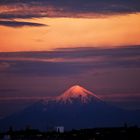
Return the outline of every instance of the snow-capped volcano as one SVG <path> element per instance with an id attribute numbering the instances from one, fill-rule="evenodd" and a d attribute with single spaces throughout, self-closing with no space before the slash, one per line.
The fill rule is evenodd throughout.
<path id="1" fill-rule="evenodd" d="M 72 100 L 76 99 L 80 99 L 81 101 L 85 103 L 94 98 L 95 99 L 101 100 L 100 99 L 100 98 L 91 92 L 84 88 L 78 85 L 75 85 L 71 87 L 67 90 L 61 95 L 57 97 L 58 102 L 59 101 L 68 102 L 72 102 Z"/>
<path id="2" fill-rule="evenodd" d="M 40 101 L 26 108 L 25 109 L 14 114 L 1 120 L 0 123 L 1 128 L 5 129 L 9 128 L 9 125 L 14 127 L 15 128 L 20 129 L 18 128 L 23 128 L 28 125 L 30 125 L 34 128 L 38 128 L 44 130 L 48 127 L 48 128 L 58 126 L 63 126 L 67 129 L 79 129 L 83 128 L 104 127 L 110 127 L 119 126 L 123 124 L 125 122 L 130 122 L 136 124 L 140 124 L 139 117 L 140 119 L 140 115 L 135 115 L 135 112 L 134 112 L 123 110 L 112 105 L 102 100 L 97 96 L 93 93 L 78 85 L 76 85 L 71 87 L 58 97 L 51 99 L 47 101 Z"/>

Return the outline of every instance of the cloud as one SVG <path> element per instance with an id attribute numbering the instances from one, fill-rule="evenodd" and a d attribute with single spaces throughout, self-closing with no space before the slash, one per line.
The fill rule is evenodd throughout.
<path id="1" fill-rule="evenodd" d="M 140 2 L 139 0 L 124 0 L 126 1 L 118 0 L 75 0 L 60 0 L 35 0 L 19 0 L 21 1 L 13 0 L 7 0 L 5 1 L 0 1 L 0 5 L 4 7 L 0 9 L 3 9 L 0 15 L 1 18 L 24 18 L 41 17 L 45 17 L 43 16 L 50 17 L 96 17 L 115 14 L 135 13 L 140 12 L 140 6 L 139 8 Z M 9 12 L 8 10 L 9 7 Z M 6 8 L 6 12 L 5 10 Z"/>
<path id="2" fill-rule="evenodd" d="M 10 67 L 10 69 L 5 70 L 5 73 L 19 75 L 38 76 L 36 75 L 41 76 L 65 76 L 78 73 L 83 70 L 80 70 L 80 66 L 77 65 L 77 63 L 73 63 L 59 62 L 37 62 L 23 61 L 19 61 L 15 60 L 17 61 L 11 61 L 17 64 L 13 65 L 15 66 Z M 7 61 L 6 61 L 7 63 L 9 62 Z"/>
<path id="3" fill-rule="evenodd" d="M 119 93 L 115 94 L 108 94 L 102 95 L 104 99 L 114 101 L 137 101 L 135 100 L 139 101 L 140 99 L 140 94 L 138 93 L 126 93 L 128 94 L 122 93 Z"/>
<path id="4" fill-rule="evenodd" d="M 47 26 L 45 24 L 35 23 L 31 22 L 27 22 L 15 21 L 9 21 L 11 20 L 3 21 L 4 20 L 0 21 L 0 25 L 4 26 L 13 27 L 17 27 L 30 26 L 38 27 L 39 26 Z"/>
<path id="5" fill-rule="evenodd" d="M 111 68 L 140 68 L 140 47 L 138 46 L 128 46 L 130 47 L 110 48 L 106 49 L 102 48 L 83 48 L 63 49 L 59 49 L 49 52 L 50 51 L 42 52 L 28 52 L 0 53 L 0 59 L 1 63 L 15 63 L 10 68 L 5 71 L 6 73 L 10 73 L 28 75 L 33 75 L 44 76 L 42 75 L 51 76 L 61 76 L 74 75 L 82 73 L 96 69 Z"/>
<path id="6" fill-rule="evenodd" d="M 4 62 L 0 62 L 0 71 L 3 71 L 9 68 L 11 64 L 9 63 Z"/>
<path id="7" fill-rule="evenodd" d="M 18 101 L 16 100 L 20 101 L 25 100 L 23 101 L 27 100 L 32 101 L 32 100 L 36 101 L 43 100 L 48 100 L 52 98 L 50 97 L 34 97 L 36 96 L 28 97 L 29 96 L 25 97 L 19 97 L 13 96 L 15 97 L 0 97 L 0 101 Z"/>
<path id="8" fill-rule="evenodd" d="M 66 48 L 59 48 L 55 49 L 52 51 L 38 51 L 20 52 L 4 52 L 0 53 L 0 58 L 6 58 L 10 57 L 17 58 L 33 58 L 48 59 L 52 59 L 56 58 L 56 59 L 60 58 L 67 59 L 82 58 L 101 57 L 111 57 L 115 58 L 128 57 L 135 57 L 140 55 L 140 47 L 139 45 L 136 45 L 132 46 L 120 46 L 112 48 L 107 48 L 89 47 L 84 47 Z"/>

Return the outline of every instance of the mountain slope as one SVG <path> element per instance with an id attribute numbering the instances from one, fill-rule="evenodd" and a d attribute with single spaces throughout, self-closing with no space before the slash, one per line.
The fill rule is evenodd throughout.
<path id="1" fill-rule="evenodd" d="M 59 125 L 63 126 L 67 129 L 77 129 L 82 128 L 99 127 L 120 126 L 124 124 L 125 122 L 129 122 L 133 124 L 135 123 L 138 116 L 134 115 L 134 113 L 132 112 L 123 110 L 113 106 L 105 102 L 98 97 L 96 95 L 80 86 L 77 85 L 72 87 L 66 91 L 61 95 L 53 99 L 46 101 L 40 101 L 25 109 L 4 119 L 0 122 L 0 124 L 3 128 L 7 128 L 10 126 L 12 126 L 16 128 L 23 128 L 27 125 L 31 125 L 33 128 L 37 128 L 45 130 L 52 127 L 59 126 Z"/>
<path id="2" fill-rule="evenodd" d="M 74 85 L 76 86 L 73 86 L 67 90 L 61 95 L 58 97 L 57 98 L 58 101 L 67 102 L 71 102 L 75 99 L 77 98 L 79 100 L 84 103 L 88 102 L 92 99 L 101 100 L 101 99 L 91 92 L 82 87 L 78 85 Z"/>

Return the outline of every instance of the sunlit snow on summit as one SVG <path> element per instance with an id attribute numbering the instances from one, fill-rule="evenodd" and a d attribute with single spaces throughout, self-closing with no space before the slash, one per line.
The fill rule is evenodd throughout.
<path id="1" fill-rule="evenodd" d="M 86 103 L 87 102 L 92 98 L 100 100 L 100 98 L 96 95 L 86 89 L 81 86 L 77 85 L 75 85 L 71 87 L 62 94 L 63 95 L 58 96 L 57 100 L 63 101 L 64 102 L 68 102 L 66 101 L 71 102 L 72 102 L 72 99 L 79 99 L 83 102 Z"/>

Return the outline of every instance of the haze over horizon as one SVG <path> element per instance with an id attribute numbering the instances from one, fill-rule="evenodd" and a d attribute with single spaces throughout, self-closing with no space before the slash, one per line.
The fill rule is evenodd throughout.
<path id="1" fill-rule="evenodd" d="M 2 118 L 24 108 L 33 103 L 41 99 L 57 96 L 73 85 L 80 85 L 93 92 L 104 100 L 122 108 L 135 110 L 140 108 L 140 73 L 140 27 L 140 0 L 127 0 L 123 1 L 119 0 L 79 0 L 75 1 L 63 0 L 60 3 L 60 0 L 6 0 L 0 2 L 0 80 L 0 118 Z"/>

